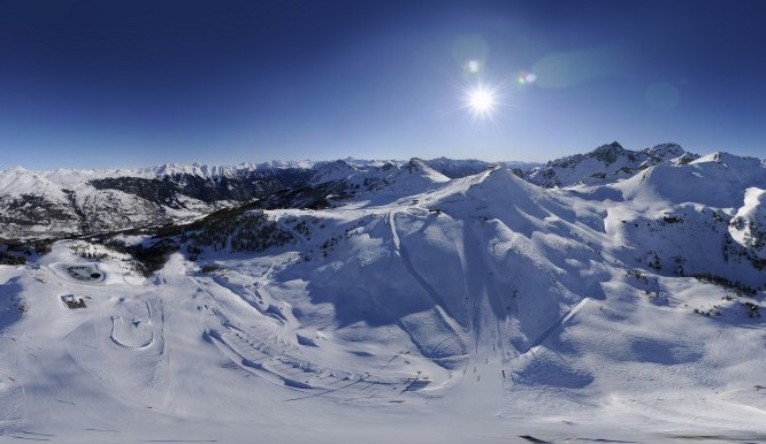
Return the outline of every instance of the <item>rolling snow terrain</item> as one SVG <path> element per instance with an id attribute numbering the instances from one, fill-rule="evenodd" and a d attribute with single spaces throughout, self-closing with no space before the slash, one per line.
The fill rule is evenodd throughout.
<path id="1" fill-rule="evenodd" d="M 762 315 L 766 285 L 766 164 L 722 152 L 699 157 L 671 144 L 630 152 L 616 143 L 540 166 L 447 160 L 392 162 L 346 161 L 214 168 L 202 166 L 126 171 L 36 173 L 18 169 L 1 172 L 2 234 L 0 282 L 0 438 L 58 442 L 365 442 L 472 443 L 495 442 L 763 442 L 766 438 L 766 331 Z"/>

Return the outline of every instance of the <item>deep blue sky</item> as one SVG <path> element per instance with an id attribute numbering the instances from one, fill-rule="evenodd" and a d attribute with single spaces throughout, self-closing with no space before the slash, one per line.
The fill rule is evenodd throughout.
<path id="1" fill-rule="evenodd" d="M 727 151 L 766 158 L 766 3 L 759 0 L 693 1 L 407 1 L 206 1 L 0 0 L 0 169 L 19 164 L 30 168 L 139 166 L 170 162 L 232 163 L 284 159 L 448 157 L 539 161 L 588 150 L 614 140 L 634 149 L 672 140 L 695 152 Z M 495 88 L 502 103 L 488 119 L 478 119 L 464 108 L 465 91 L 480 81 Z M 521 72 L 535 73 L 536 82 L 522 86 L 517 80 Z M 482 62 L 478 75 L 465 70 L 470 58 Z"/>

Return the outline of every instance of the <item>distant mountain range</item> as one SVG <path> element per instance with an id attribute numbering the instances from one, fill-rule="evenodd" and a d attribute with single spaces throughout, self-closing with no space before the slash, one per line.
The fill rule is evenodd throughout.
<path id="1" fill-rule="evenodd" d="M 293 190 L 364 176 L 371 182 L 383 181 L 408 164 L 403 161 L 368 161 L 349 159 L 330 162 L 274 162 L 233 166 L 212 166 L 197 164 L 187 166 L 165 165 L 152 168 L 100 170 L 60 170 L 39 172 L 16 168 L 0 171 L 0 237 L 13 238 L 21 237 L 78 235 L 135 228 L 144 228 L 191 221 L 216 210 L 268 197 L 279 191 Z M 450 177 L 461 177 L 483 171 L 496 164 L 474 160 L 455 161 L 443 158 L 428 162 Z"/>
<path id="2" fill-rule="evenodd" d="M 0 171 L 0 237 L 13 238 L 71 236 L 137 228 L 149 228 L 169 224 L 193 221 L 214 211 L 247 202 L 272 198 L 278 192 L 296 191 L 308 187 L 323 187 L 343 193 L 360 189 L 385 186 L 395 179 L 397 173 L 411 163 L 404 161 L 385 161 L 346 159 L 334 161 L 269 162 L 257 164 L 247 163 L 235 166 L 187 165 L 164 165 L 152 168 L 97 170 L 61 170 L 39 172 L 16 168 Z M 464 177 L 497 167 L 508 168 L 530 182 L 545 187 L 608 183 L 631 176 L 641 169 L 654 165 L 687 163 L 699 157 L 683 151 L 678 145 L 666 144 L 638 151 L 624 150 L 617 142 L 597 148 L 591 153 L 572 156 L 548 162 L 545 166 L 516 162 L 490 162 L 441 158 L 421 162 L 450 179 Z"/>

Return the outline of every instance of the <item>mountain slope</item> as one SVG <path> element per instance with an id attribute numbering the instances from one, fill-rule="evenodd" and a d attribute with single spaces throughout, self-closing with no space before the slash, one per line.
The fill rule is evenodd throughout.
<path id="1" fill-rule="evenodd" d="M 254 436 L 275 442 L 561 442 L 579 440 L 630 442 L 677 442 L 682 437 L 719 437 L 724 443 L 764 439 L 764 345 L 763 162 L 720 153 L 693 161 L 649 166 L 624 181 L 548 189 L 526 182 L 504 166 L 452 180 L 418 159 L 399 165 L 362 165 L 341 161 L 311 171 L 317 183 L 274 192 L 262 202 L 222 209 L 187 225 L 164 227 L 153 235 L 122 234 L 54 242 L 51 251 L 31 254 L 28 266 L 0 265 L 0 436 L 18 439 L 49 439 L 61 442 L 213 441 L 250 443 Z M 132 179 L 136 192 L 114 191 L 116 200 L 162 201 L 165 208 L 189 203 Z M 54 183 L 49 195 L 68 199 L 52 178 L 24 175 L 15 180 Z M 180 190 L 183 182 L 166 179 Z"/>
<path id="2" fill-rule="evenodd" d="M 315 192 L 325 203 L 314 208 L 252 205 L 219 211 L 186 226 L 167 227 L 155 235 L 112 235 L 99 239 L 54 242 L 51 253 L 31 257 L 29 266 L 0 266 L 0 432 L 3 436 L 72 442 L 187 441 L 251 442 L 254 436 L 275 442 L 510 442 L 587 440 L 678 443 L 678 436 L 719 436 L 721 441 L 758 441 L 765 435 L 763 386 L 764 278 L 762 256 L 762 163 L 727 155 L 712 155 L 688 164 L 650 166 L 631 179 L 616 183 L 549 189 L 530 184 L 503 167 L 451 180 L 417 159 L 397 167 L 329 164 L 333 179 L 280 197 L 292 203 Z M 715 196 L 692 189 L 712 179 L 717 186 Z"/>

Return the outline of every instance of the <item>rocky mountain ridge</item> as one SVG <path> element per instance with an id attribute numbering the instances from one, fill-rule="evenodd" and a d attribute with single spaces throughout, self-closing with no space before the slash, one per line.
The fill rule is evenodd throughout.
<path id="1" fill-rule="evenodd" d="M 338 195 L 364 187 L 370 189 L 391 183 L 400 170 L 407 168 L 410 163 L 401 161 L 368 161 L 347 159 L 330 162 L 273 162 L 232 166 L 213 166 L 198 164 L 186 166 L 168 164 L 152 168 L 99 170 L 60 170 L 39 172 L 16 168 L 0 171 L 0 237 L 11 238 L 72 236 L 188 222 L 220 209 L 273 197 L 278 192 L 300 192 L 305 188 L 334 189 Z M 495 165 L 476 160 L 456 161 L 441 158 L 432 161 L 453 177 L 478 173 Z"/>
<path id="2" fill-rule="evenodd" d="M 686 152 L 677 144 L 662 144 L 636 151 L 624 149 L 617 141 L 610 144 L 603 145 L 588 153 L 569 156 L 550 161 L 544 166 L 532 169 L 525 175 L 526 179 L 532 183 L 545 187 L 556 187 L 569 186 L 577 184 L 592 185 L 608 183 L 627 178 L 650 166 L 665 164 L 680 164 L 687 163 L 696 159 L 698 155 Z"/>
<path id="3" fill-rule="evenodd" d="M 0 171 L 0 238 L 23 238 L 74 236 L 190 222 L 223 208 L 229 208 L 259 200 L 266 209 L 278 205 L 331 205 L 331 200 L 409 185 L 397 185 L 403 172 L 417 165 L 446 180 L 469 176 L 494 168 L 509 169 L 529 182 L 544 187 L 583 185 L 605 185 L 630 178 L 652 166 L 676 166 L 694 162 L 700 156 L 686 152 L 676 144 L 663 144 L 637 151 L 626 150 L 616 142 L 598 148 L 590 153 L 571 156 L 551 161 L 544 166 L 511 162 L 490 162 L 441 158 L 431 160 L 387 161 L 347 159 L 334 161 L 273 162 L 227 166 L 195 164 L 185 166 L 168 164 L 150 168 L 99 170 L 61 170 L 38 172 L 17 168 Z"/>

